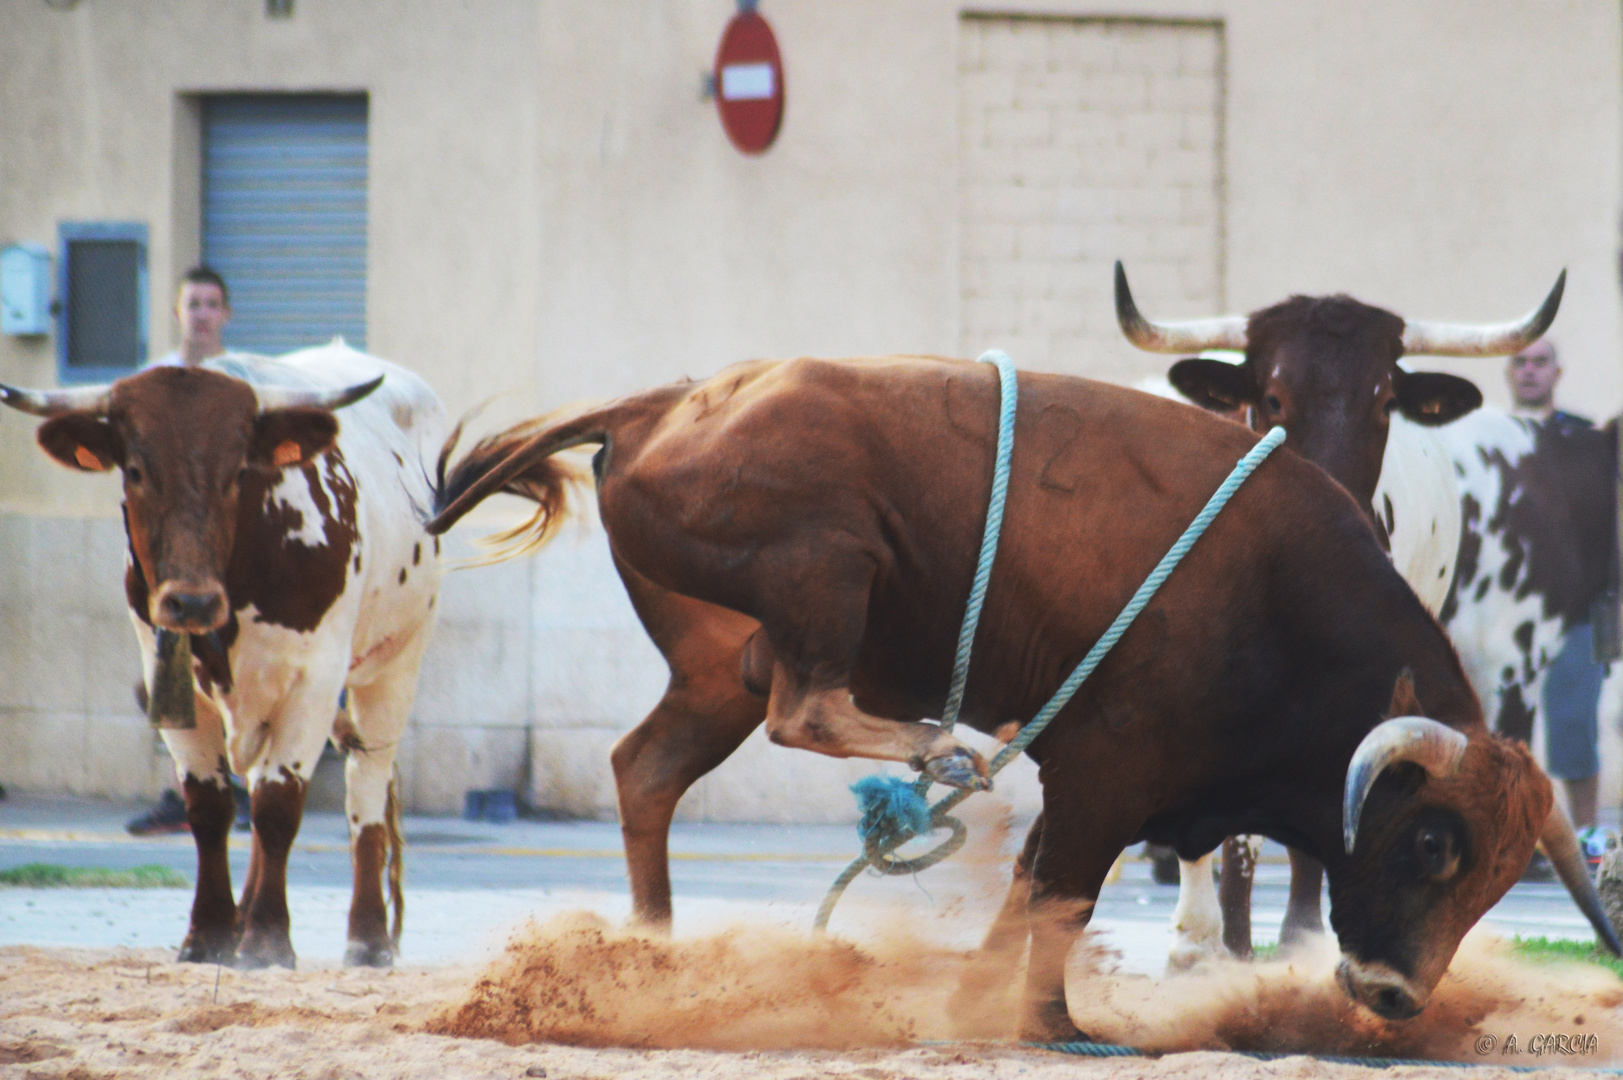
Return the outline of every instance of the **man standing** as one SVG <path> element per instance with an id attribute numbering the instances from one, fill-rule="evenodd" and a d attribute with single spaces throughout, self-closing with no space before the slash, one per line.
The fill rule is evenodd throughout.
<path id="1" fill-rule="evenodd" d="M 1596 824 L 1599 770 L 1597 708 L 1606 666 L 1594 662 L 1592 627 L 1587 619 L 1570 627 L 1560 652 L 1549 664 L 1543 690 L 1547 772 L 1563 781 L 1573 823 L 1581 830 Z M 1513 414 L 1540 425 L 1540 435 L 1560 440 L 1594 429 L 1591 421 L 1554 408 L 1554 391 L 1562 373 L 1557 351 L 1549 339 L 1542 339 L 1508 360 L 1507 377 L 1514 401 Z"/>
<path id="2" fill-rule="evenodd" d="M 176 311 L 181 330 L 180 347 L 152 361 L 149 366 L 179 366 L 194 365 L 225 352 L 221 335 L 231 316 L 228 290 L 224 279 L 210 267 L 200 264 L 186 271 L 177 290 Z"/>

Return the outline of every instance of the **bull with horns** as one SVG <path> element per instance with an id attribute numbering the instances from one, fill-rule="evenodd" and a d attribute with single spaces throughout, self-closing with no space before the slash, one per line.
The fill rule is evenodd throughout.
<path id="1" fill-rule="evenodd" d="M 1322 297 L 1296 296 L 1251 314 L 1156 323 L 1139 313 L 1120 262 L 1115 267 L 1115 306 L 1122 333 L 1138 348 L 1167 355 L 1234 350 L 1245 357 L 1238 365 L 1207 357 L 1191 357 L 1174 362 L 1167 377 L 1180 393 L 1206 409 L 1239 418 L 1259 433 L 1281 424 L 1289 432 L 1285 447 L 1320 466 L 1352 494 L 1406 580 L 1434 616 L 1439 614 L 1449 593 L 1460 534 L 1460 493 L 1447 446 L 1435 430 L 1478 408 L 1483 396 L 1472 382 L 1449 374 L 1408 371 L 1398 364 L 1404 356 L 1495 357 L 1515 354 L 1540 338 L 1556 318 L 1566 282 L 1564 270 L 1542 303 L 1522 318 L 1499 324 L 1456 324 L 1410 320 L 1344 295 Z M 1250 862 L 1240 841 L 1226 844 L 1222 913 L 1212 887 L 1211 856 L 1181 863 L 1174 960 L 1188 963 L 1221 935 L 1232 952 L 1250 955 Z M 1323 930 L 1319 899 L 1324 869 L 1319 861 L 1292 850 L 1291 892 L 1280 940 L 1287 946 Z M 1587 875 L 1567 883 L 1579 893 L 1589 892 Z M 1574 863 L 1563 875 L 1579 873 Z"/>
<path id="2" fill-rule="evenodd" d="M 189 368 L 158 367 L 105 386 L 39 391 L 0 386 L 0 402 L 46 419 L 36 436 L 46 454 L 75 470 L 121 472 L 129 552 L 124 585 L 151 695 L 176 769 L 198 855 L 197 884 L 181 961 L 294 966 L 286 892 L 288 854 L 302 819 L 306 788 L 329 736 L 347 751 L 346 804 L 354 871 L 346 963 L 384 967 L 394 962 L 401 922 L 399 801 L 393 764 L 431 628 L 440 575 L 437 540 L 424 533 L 417 511 L 433 498 L 424 455 L 444 438 L 444 411 L 431 389 L 412 373 L 334 342 L 276 359 L 229 355 Z M 233 896 L 226 848 L 235 810 L 227 771 L 246 775 L 251 794 L 252 849 L 240 904 Z M 334 707 L 347 687 L 349 708 L 335 723 Z M 382 890 L 387 877 L 394 909 L 392 929 Z M 172 686 L 181 686 L 179 701 L 160 702 Z"/>

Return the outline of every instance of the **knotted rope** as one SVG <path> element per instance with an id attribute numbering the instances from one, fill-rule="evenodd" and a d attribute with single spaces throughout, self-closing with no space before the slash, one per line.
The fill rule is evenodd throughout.
<path id="1" fill-rule="evenodd" d="M 869 865 L 886 875 L 917 873 L 949 857 L 963 845 L 968 830 L 948 813 L 974 792 L 960 788 L 930 807 L 924 796 L 932 781 L 926 775 L 911 784 L 894 776 L 871 776 L 852 786 L 863 817 L 858 825 L 865 851 L 842 871 L 821 903 L 813 926 L 818 932 L 825 930 L 832 911 L 848 885 Z M 1285 429 L 1275 426 L 1236 465 L 1233 470 L 1144 581 L 1121 612 L 1044 707 L 988 764 L 989 777 L 994 776 L 1038 737 L 1110 651 L 1247 477 L 1285 440 Z M 1008 355 L 993 349 L 979 359 L 997 365 L 1000 374 L 1001 404 L 997 456 L 982 548 L 965 615 L 941 728 L 950 733 L 957 720 L 967 679 L 971 650 L 1001 528 L 1014 435 L 1014 418 L 1018 386 Z M 909 840 L 941 828 L 950 828 L 953 834 L 938 847 L 915 859 L 899 860 L 891 853 Z"/>

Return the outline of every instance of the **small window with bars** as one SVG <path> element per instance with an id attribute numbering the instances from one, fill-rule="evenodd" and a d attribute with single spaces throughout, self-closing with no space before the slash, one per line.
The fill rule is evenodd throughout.
<path id="1" fill-rule="evenodd" d="M 62 383 L 107 381 L 135 371 L 146 361 L 148 338 L 147 230 L 144 223 L 74 222 L 60 224 L 59 295 L 57 350 L 59 379 Z"/>

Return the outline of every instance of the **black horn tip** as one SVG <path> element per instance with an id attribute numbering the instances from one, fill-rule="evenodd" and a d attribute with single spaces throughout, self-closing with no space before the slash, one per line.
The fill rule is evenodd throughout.
<path id="1" fill-rule="evenodd" d="M 379 374 L 371 380 L 353 387 L 345 394 L 346 404 L 356 402 L 369 395 L 379 388 L 385 380 L 385 374 Z"/>
<path id="2" fill-rule="evenodd" d="M 1547 331 L 1557 315 L 1563 298 L 1567 272 L 1564 267 L 1560 272 L 1554 285 L 1536 314 L 1530 329 L 1532 340 L 1540 337 Z"/>
<path id="3" fill-rule="evenodd" d="M 1139 327 L 1143 321 L 1132 296 L 1123 264 L 1119 259 L 1114 263 L 1114 298 L 1117 318 L 1124 331 L 1131 327 Z"/>

